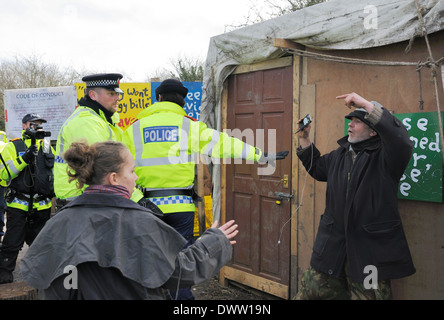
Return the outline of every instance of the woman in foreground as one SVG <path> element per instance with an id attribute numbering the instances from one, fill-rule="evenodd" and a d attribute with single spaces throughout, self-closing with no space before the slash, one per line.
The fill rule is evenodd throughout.
<path id="1" fill-rule="evenodd" d="M 137 177 L 134 171 L 134 160 L 130 152 L 123 144 L 113 141 L 107 141 L 89 145 L 83 142 L 73 143 L 70 149 L 65 152 L 64 157 L 71 170 L 69 174 L 71 182 L 76 180 L 79 188 L 88 185 L 83 194 L 67 205 L 55 216 L 49 220 L 21 261 L 21 272 L 24 279 L 28 284 L 38 289 L 42 299 L 171 299 L 167 290 L 194 285 L 210 278 L 231 259 L 233 239 L 239 231 L 232 220 L 217 229 L 217 222 L 208 230 L 190 247 L 183 249 L 186 241 L 180 234 L 156 217 L 154 212 L 141 206 L 129 199 L 136 183 Z"/>

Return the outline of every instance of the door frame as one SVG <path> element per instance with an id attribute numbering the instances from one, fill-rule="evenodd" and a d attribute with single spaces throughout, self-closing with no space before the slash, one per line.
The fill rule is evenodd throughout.
<path id="1" fill-rule="evenodd" d="M 284 299 L 288 299 L 294 296 L 297 291 L 298 275 L 297 242 L 297 215 L 292 214 L 290 225 L 290 277 L 288 286 L 227 266 L 221 269 L 219 278 L 222 285 L 227 285 L 229 280 L 241 283 L 250 287 Z M 271 60 L 249 65 L 241 65 L 236 68 L 232 74 L 239 74 L 291 66 L 293 66 L 293 128 L 297 128 L 297 122 L 299 118 L 299 94 L 301 61 L 299 56 L 287 56 L 287 57 Z M 295 196 L 291 201 L 291 213 L 295 212 L 298 201 L 298 189 L 299 161 L 292 161 L 292 190 L 289 191 Z M 226 166 L 221 164 L 221 223 L 226 222 Z M 222 130 L 227 128 L 228 98 L 228 81 L 225 80 L 223 87 L 221 106 L 221 126 Z M 296 149 L 298 145 L 298 140 L 293 132 L 292 143 L 292 159 L 297 159 L 296 154 Z"/>

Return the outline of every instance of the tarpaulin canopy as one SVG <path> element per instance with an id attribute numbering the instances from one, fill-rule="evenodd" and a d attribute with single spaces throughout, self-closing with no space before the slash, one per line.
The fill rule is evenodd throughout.
<path id="1" fill-rule="evenodd" d="M 426 32 L 430 34 L 444 29 L 444 0 L 412 0 L 374 0 L 368 3 L 364 1 L 358 1 L 330 0 L 330 1 L 313 6 L 250 26 L 216 36 L 211 38 L 204 71 L 202 104 L 200 120 L 206 123 L 210 127 L 221 131 L 220 111 L 223 83 L 238 65 L 256 63 L 281 57 L 287 53 L 283 49 L 273 46 L 273 40 L 277 38 L 289 40 L 307 47 L 319 50 L 347 50 L 360 49 L 383 46 L 412 39 L 422 35 L 422 29 L 417 9 L 417 2 L 422 10 L 423 21 Z M 213 173 L 214 192 L 213 211 L 216 220 L 219 216 L 220 182 L 219 166 L 214 166 Z"/>

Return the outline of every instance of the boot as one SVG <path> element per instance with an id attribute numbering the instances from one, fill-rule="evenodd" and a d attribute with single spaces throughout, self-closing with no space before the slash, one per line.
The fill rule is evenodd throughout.
<path id="1" fill-rule="evenodd" d="M 13 282 L 14 278 L 13 277 L 13 273 L 11 271 L 1 268 L 0 269 L 0 284 L 10 283 Z"/>

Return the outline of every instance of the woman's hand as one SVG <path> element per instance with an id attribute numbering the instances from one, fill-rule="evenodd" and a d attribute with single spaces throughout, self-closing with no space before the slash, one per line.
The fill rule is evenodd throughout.
<path id="1" fill-rule="evenodd" d="M 233 220 L 231 220 L 220 227 L 219 226 L 219 230 L 221 230 L 228 239 L 233 246 L 236 242 L 235 240 L 230 240 L 232 239 L 237 235 L 239 231 L 237 230 L 238 226 L 237 224 L 233 224 L 236 222 Z M 212 226 L 212 228 L 217 228 L 218 226 L 218 221 L 215 221 Z"/>

